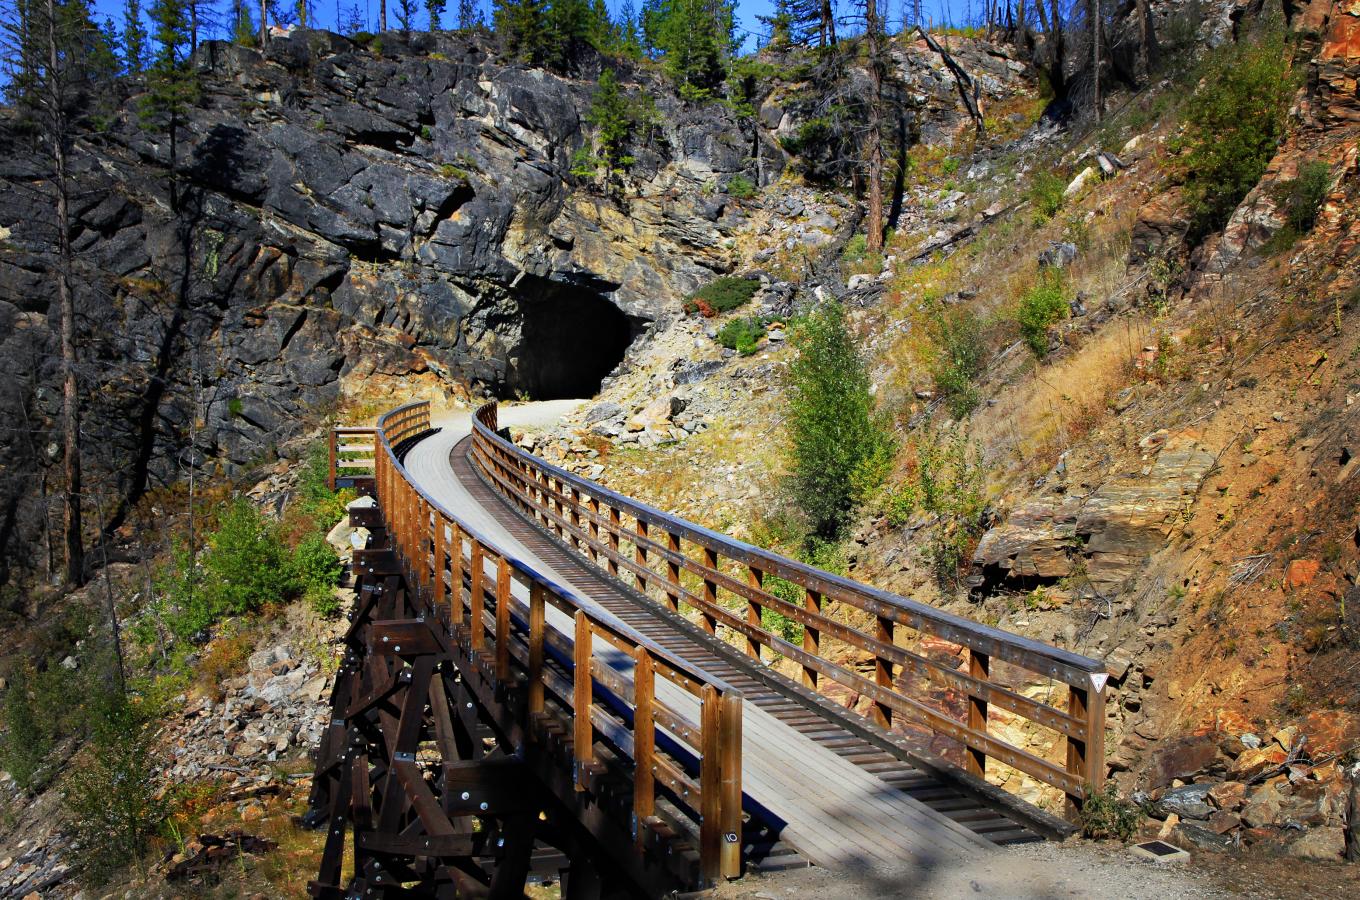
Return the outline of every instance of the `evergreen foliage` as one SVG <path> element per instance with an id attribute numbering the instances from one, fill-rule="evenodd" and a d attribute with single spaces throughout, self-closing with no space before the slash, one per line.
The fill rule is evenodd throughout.
<path id="1" fill-rule="evenodd" d="M 1295 87 L 1282 30 L 1277 29 L 1255 41 L 1244 40 L 1213 57 L 1201 88 L 1187 110 L 1183 161 L 1186 178 L 1186 197 L 1193 215 L 1191 238 L 1197 240 L 1222 227 L 1240 202 L 1260 180 L 1284 133 L 1286 112 Z"/>
<path id="2" fill-rule="evenodd" d="M 123 15 L 124 23 L 121 37 L 124 69 L 127 73 L 135 75 L 143 72 L 146 62 L 148 35 L 143 21 L 140 0 L 126 0 Z"/>
<path id="3" fill-rule="evenodd" d="M 584 118 L 592 126 L 594 151 L 584 145 L 572 158 L 572 172 L 579 177 L 595 177 L 602 169 L 607 180 L 619 178 L 631 167 L 635 160 L 628 151 L 641 130 L 651 125 L 656 119 L 654 104 L 650 96 L 644 93 L 631 96 L 625 93 L 612 69 L 605 68 L 600 75 L 590 109 Z"/>
<path id="4" fill-rule="evenodd" d="M 857 504 L 882 480 L 894 449 L 892 437 L 874 414 L 868 374 L 846 326 L 843 308 L 833 301 L 812 313 L 794 329 L 793 342 L 799 353 L 788 369 L 787 382 L 789 404 L 787 423 L 791 470 L 790 485 L 796 505 L 803 511 L 814 537 L 834 540 L 849 523 Z"/>
<path id="5" fill-rule="evenodd" d="M 1016 318 L 1022 337 L 1035 356 L 1041 359 L 1047 355 L 1049 346 L 1049 329 L 1068 315 L 1069 311 L 1065 284 L 1060 271 L 1044 270 L 1035 284 L 1022 296 Z"/>
<path id="6" fill-rule="evenodd" d="M 442 31 L 442 15 L 446 7 L 446 0 L 425 0 L 425 5 L 428 17 L 428 27 L 431 32 Z"/>
<path id="7" fill-rule="evenodd" d="M 661 55 L 663 69 L 674 82 L 681 97 L 689 102 L 713 99 L 726 77 L 726 65 L 734 49 L 734 4 L 721 0 L 653 0 L 644 6 L 642 22 L 646 45 Z"/>

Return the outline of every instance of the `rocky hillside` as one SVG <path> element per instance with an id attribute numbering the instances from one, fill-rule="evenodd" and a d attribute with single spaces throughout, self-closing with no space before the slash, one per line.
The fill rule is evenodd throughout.
<path id="1" fill-rule="evenodd" d="M 918 145 L 905 220 L 881 259 L 861 260 L 850 244 L 837 273 L 810 293 L 841 298 L 867 351 L 880 407 L 892 414 L 901 446 L 895 475 L 830 562 L 867 581 L 1108 661 L 1118 695 L 1108 712 L 1110 765 L 1118 786 L 1152 813 L 1150 829 L 1188 845 L 1338 860 L 1356 844 L 1355 764 L 1360 751 L 1357 487 L 1355 481 L 1360 332 L 1354 313 L 1360 278 L 1355 77 L 1360 20 L 1344 3 L 1286 7 L 1295 52 L 1285 78 L 1298 85 L 1263 173 L 1222 227 L 1196 237 L 1185 162 L 1197 104 L 1209 103 L 1215 60 L 1233 52 L 1233 34 L 1254 47 L 1270 9 L 1204 17 L 1190 59 L 1142 90 L 1115 92 L 1105 121 L 1057 127 L 1026 115 L 1025 92 L 992 104 L 994 120 L 1015 123 L 975 145 L 963 126 Z M 801 552 L 777 498 L 786 464 L 775 435 L 782 421 L 781 375 L 791 358 L 782 321 L 814 298 L 784 282 L 776 259 L 747 312 L 676 322 L 640 370 L 611 386 L 574 428 L 531 438 L 541 449 L 630 492 L 750 539 Z M 970 322 L 979 360 L 964 413 L 940 367 L 942 322 Z M 929 464 L 959 491 L 977 490 L 982 516 L 963 522 L 950 507 L 929 508 L 914 491 Z M 1023 327 L 1024 304 L 1048 284 L 1061 284 L 1061 306 L 1031 341 Z M 721 325 L 751 314 L 766 322 L 748 356 L 720 345 Z M 790 186 L 766 209 L 835 215 L 816 194 Z M 1317 184 L 1310 220 L 1300 229 L 1295 197 L 1311 171 Z M 959 566 L 940 571 L 941 549 L 960 551 Z M 1039 803 L 1053 800 L 1000 772 Z M 1037 753 L 1059 754 L 1062 747 L 1032 741 Z"/>

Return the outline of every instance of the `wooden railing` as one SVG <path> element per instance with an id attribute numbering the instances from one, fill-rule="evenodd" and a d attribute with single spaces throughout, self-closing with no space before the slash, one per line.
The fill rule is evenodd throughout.
<path id="1" fill-rule="evenodd" d="M 605 771 L 596 748 L 632 762 L 632 833 L 640 848 L 650 833 L 676 828 L 697 834 L 701 877 L 706 884 L 740 875 L 742 804 L 742 696 L 732 686 L 675 656 L 566 587 L 551 581 L 468 525 L 411 481 L 402 460 L 409 445 L 431 431 L 428 402 L 400 406 L 378 419 L 374 462 L 376 493 L 392 546 L 401 560 L 409 585 L 447 621 L 448 627 L 500 689 L 517 692 L 514 707 L 524 710 L 524 734 L 542 736 L 552 719 L 571 736 L 574 781 L 577 791 L 591 791 L 593 780 Z M 673 809 L 690 818 L 675 822 Z"/>
<path id="2" fill-rule="evenodd" d="M 377 429 L 370 427 L 346 427 L 340 426 L 331 428 L 328 434 L 329 467 L 328 486 L 333 492 L 337 487 L 337 481 L 349 481 L 354 474 L 372 475 L 376 448 L 374 441 Z"/>
<path id="3" fill-rule="evenodd" d="M 959 617 L 746 544 L 658 510 L 534 457 L 497 433 L 496 405 L 479 408 L 474 421 L 474 463 L 499 492 L 568 546 L 613 576 L 633 579 L 638 591 L 675 612 L 689 612 L 710 635 L 722 627 L 735 633 L 753 658 L 784 656 L 799 665 L 805 686 L 823 690 L 828 680 L 872 702 L 870 717 L 887 729 L 897 716 L 962 744 L 965 771 L 984 778 L 988 759 L 994 759 L 1059 789 L 1078 807 L 1091 787 L 1101 787 L 1105 777 L 1104 738 L 1107 674 L 1099 661 Z M 1016 716 L 1065 741 L 1066 765 L 1060 765 L 1002 738 L 988 725 L 995 709 Z M 906 645 L 907 630 L 938 640 L 959 652 L 945 663 Z M 962 704 L 931 703 L 899 686 L 905 675 L 921 678 Z M 792 643 L 765 622 L 767 609 L 803 627 L 801 643 Z M 871 676 L 828 656 L 834 648 L 840 658 L 873 658 Z M 1037 699 L 1010 685 L 1037 678 L 1048 698 Z M 771 590 L 774 578 L 785 581 L 783 597 Z"/>

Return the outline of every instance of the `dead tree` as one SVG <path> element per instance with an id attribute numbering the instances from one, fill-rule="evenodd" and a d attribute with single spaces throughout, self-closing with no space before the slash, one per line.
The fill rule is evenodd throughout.
<path id="1" fill-rule="evenodd" d="M 929 48 L 939 55 L 953 77 L 966 110 L 973 121 L 978 138 L 985 137 L 986 131 L 984 118 L 980 106 L 980 87 L 976 81 L 930 34 L 924 26 L 918 25 L 917 30 Z"/>

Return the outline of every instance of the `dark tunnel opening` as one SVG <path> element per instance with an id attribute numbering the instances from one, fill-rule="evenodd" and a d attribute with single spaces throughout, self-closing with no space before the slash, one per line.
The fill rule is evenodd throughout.
<path id="1" fill-rule="evenodd" d="M 524 278 L 515 288 L 521 315 L 521 339 L 506 377 L 505 392 L 508 396 L 542 400 L 591 397 L 599 391 L 602 380 L 619 364 L 641 327 L 599 293 L 586 287 L 565 285 L 540 279 Z"/>

